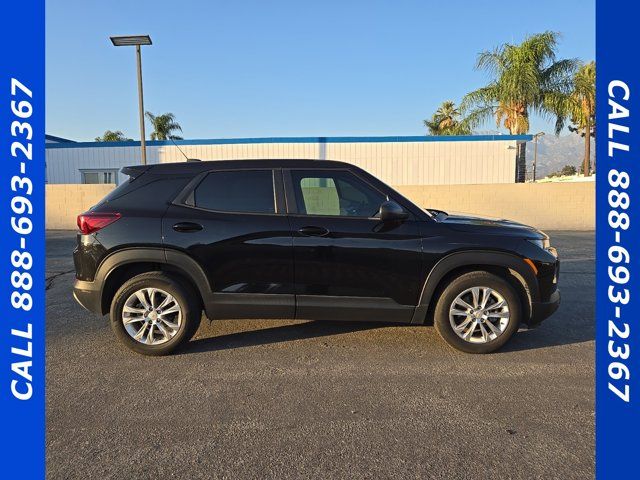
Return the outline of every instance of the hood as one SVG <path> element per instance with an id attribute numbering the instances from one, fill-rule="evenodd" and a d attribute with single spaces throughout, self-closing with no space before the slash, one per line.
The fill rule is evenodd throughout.
<path id="1" fill-rule="evenodd" d="M 435 217 L 436 221 L 454 230 L 463 232 L 499 235 L 515 236 L 528 239 L 541 239 L 548 238 L 546 234 L 533 227 L 509 220 L 489 217 L 482 217 L 469 214 L 459 213 L 454 213 L 450 214 L 441 211 L 429 210 Z"/>

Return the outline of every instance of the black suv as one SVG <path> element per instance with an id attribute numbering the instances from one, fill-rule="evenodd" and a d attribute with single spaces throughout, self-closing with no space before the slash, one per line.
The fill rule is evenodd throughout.
<path id="1" fill-rule="evenodd" d="M 557 253 L 543 232 L 509 221 L 449 215 L 442 211 L 422 209 L 362 169 L 347 163 L 313 160 L 242 160 L 230 161 L 190 162 L 127 167 L 122 171 L 130 177 L 88 212 L 78 216 L 77 248 L 74 253 L 76 273 L 74 296 L 84 308 L 103 315 L 109 312 L 114 332 L 124 344 L 137 352 L 152 355 L 167 354 L 196 333 L 203 311 L 209 319 L 250 318 L 369 321 L 421 324 L 432 320 L 441 336 L 454 348 L 473 353 L 488 353 L 504 345 L 522 323 L 534 326 L 554 312 L 559 304 Z"/>

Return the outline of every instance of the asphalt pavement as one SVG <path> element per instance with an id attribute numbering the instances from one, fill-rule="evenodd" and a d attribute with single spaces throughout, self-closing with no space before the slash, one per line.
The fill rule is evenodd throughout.
<path id="1" fill-rule="evenodd" d="M 594 232 L 548 232 L 562 259 L 560 286 L 563 297 L 560 309 L 537 329 L 518 332 L 506 348 L 485 356 L 462 354 L 447 347 L 432 327 L 349 323 L 255 320 L 203 321 L 195 339 L 178 353 L 167 357 L 143 357 L 118 344 L 105 318 L 85 312 L 72 298 L 74 232 L 47 232 L 47 474 L 51 479 L 282 478 L 420 478 L 424 479 L 539 478 L 584 479 L 594 477 Z"/>

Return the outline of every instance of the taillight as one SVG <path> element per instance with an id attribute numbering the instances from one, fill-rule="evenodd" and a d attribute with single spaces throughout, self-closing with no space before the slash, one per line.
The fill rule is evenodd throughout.
<path id="1" fill-rule="evenodd" d="M 77 224 L 81 233 L 88 234 L 95 232 L 109 225 L 117 220 L 121 217 L 121 213 L 106 213 L 88 212 L 77 216 Z"/>

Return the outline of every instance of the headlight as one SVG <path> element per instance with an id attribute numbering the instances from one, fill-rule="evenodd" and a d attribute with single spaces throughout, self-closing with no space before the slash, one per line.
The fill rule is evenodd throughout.
<path id="1" fill-rule="evenodd" d="M 528 241 L 533 244 L 547 251 L 550 247 L 550 242 L 548 238 L 544 239 L 529 239 Z"/>

